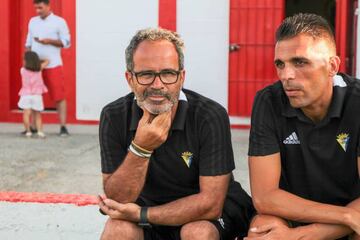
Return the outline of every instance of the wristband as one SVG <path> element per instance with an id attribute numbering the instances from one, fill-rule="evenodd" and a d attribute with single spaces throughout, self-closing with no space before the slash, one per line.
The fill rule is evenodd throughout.
<path id="1" fill-rule="evenodd" d="M 135 149 L 133 145 L 131 144 L 129 147 L 129 151 L 130 151 L 135 155 L 142 158 L 150 158 L 151 156 L 151 154 L 140 152 L 136 149 Z"/>
<path id="2" fill-rule="evenodd" d="M 133 141 L 132 140 L 131 144 L 137 151 L 147 154 L 151 154 L 154 152 L 143 148 L 138 145 Z"/>
<path id="3" fill-rule="evenodd" d="M 148 221 L 147 215 L 148 209 L 148 207 L 141 207 L 140 214 L 140 220 L 138 224 L 138 226 L 145 228 L 147 228 L 151 227 L 151 225 Z"/>

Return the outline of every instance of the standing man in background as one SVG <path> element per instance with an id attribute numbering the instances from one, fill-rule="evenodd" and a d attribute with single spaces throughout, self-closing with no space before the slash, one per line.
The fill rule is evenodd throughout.
<path id="1" fill-rule="evenodd" d="M 64 19 L 52 13 L 49 0 L 34 0 L 33 3 L 38 16 L 31 18 L 28 27 L 28 33 L 25 45 L 27 50 L 31 50 L 37 53 L 41 59 L 45 59 L 49 61 L 48 66 L 43 71 L 43 77 L 45 85 L 48 87 L 50 95 L 53 101 L 55 101 L 58 114 L 61 126 L 59 136 L 65 137 L 69 135 L 66 125 L 66 105 L 65 92 L 61 52 L 61 48 L 66 48 L 70 47 L 70 36 L 68 27 Z"/>

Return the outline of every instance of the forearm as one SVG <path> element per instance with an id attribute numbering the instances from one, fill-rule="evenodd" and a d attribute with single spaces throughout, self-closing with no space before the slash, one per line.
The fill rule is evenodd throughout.
<path id="1" fill-rule="evenodd" d="M 149 159 L 139 157 L 130 152 L 129 152 L 126 157 L 124 161 L 120 166 L 104 183 L 104 190 L 107 197 L 112 199 L 118 202 L 123 203 L 135 202 L 139 195 L 143 187 L 146 177 L 149 161 Z"/>
<path id="2" fill-rule="evenodd" d="M 262 214 L 272 215 L 295 221 L 307 223 L 317 223 L 336 224 L 347 225 L 347 217 L 353 210 L 351 208 L 320 203 L 304 199 L 288 192 L 284 191 L 280 189 L 265 193 L 260 199 L 255 197 L 255 206 L 258 212 Z"/>
<path id="3" fill-rule="evenodd" d="M 163 205 L 148 208 L 148 218 L 150 223 L 155 224 L 161 225 L 176 226 L 185 224 L 189 222 L 200 220 L 215 220 L 219 218 L 221 214 L 224 200 L 217 200 L 213 201 L 207 196 L 205 196 L 200 193 L 198 194 L 191 195 Z"/>
<path id="4" fill-rule="evenodd" d="M 349 235 L 354 232 L 353 231 L 352 229 L 344 225 L 327 224 L 319 223 L 315 223 L 302 227 L 298 229 L 303 233 L 304 239 L 310 239 L 329 240 L 338 239 Z M 357 199 L 347 205 L 347 207 L 352 208 L 358 211 L 360 211 L 360 198 Z"/>
<path id="5" fill-rule="evenodd" d="M 55 46 L 56 47 L 63 48 L 64 46 L 61 40 L 57 40 L 51 39 L 49 40 L 49 44 Z"/>

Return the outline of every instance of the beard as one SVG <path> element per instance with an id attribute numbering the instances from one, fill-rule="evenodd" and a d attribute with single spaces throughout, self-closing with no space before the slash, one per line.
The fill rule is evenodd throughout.
<path id="1" fill-rule="evenodd" d="M 146 89 L 143 94 L 135 93 L 136 98 L 137 100 L 137 104 L 140 108 L 144 108 L 149 112 L 152 114 L 157 115 L 171 110 L 172 107 L 178 102 L 179 96 L 179 92 L 173 93 L 175 94 L 170 94 L 161 90 L 156 90 Z M 160 102 L 156 102 L 149 99 L 150 96 L 160 96 L 164 97 L 164 100 Z"/>

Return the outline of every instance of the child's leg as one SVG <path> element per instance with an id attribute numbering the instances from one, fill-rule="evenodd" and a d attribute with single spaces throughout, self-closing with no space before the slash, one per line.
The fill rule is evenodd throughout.
<path id="1" fill-rule="evenodd" d="M 30 132 L 30 117 L 32 110 L 30 109 L 24 109 L 23 112 L 23 121 L 26 132 Z"/>
<path id="2" fill-rule="evenodd" d="M 31 128 L 36 130 L 37 129 L 36 124 L 36 115 L 35 111 L 32 111 L 31 118 L 31 122 L 30 126 Z"/>
<path id="3" fill-rule="evenodd" d="M 42 126 L 42 122 L 41 113 L 40 111 L 35 111 L 34 109 L 35 120 L 36 128 L 38 132 L 43 132 Z"/>

